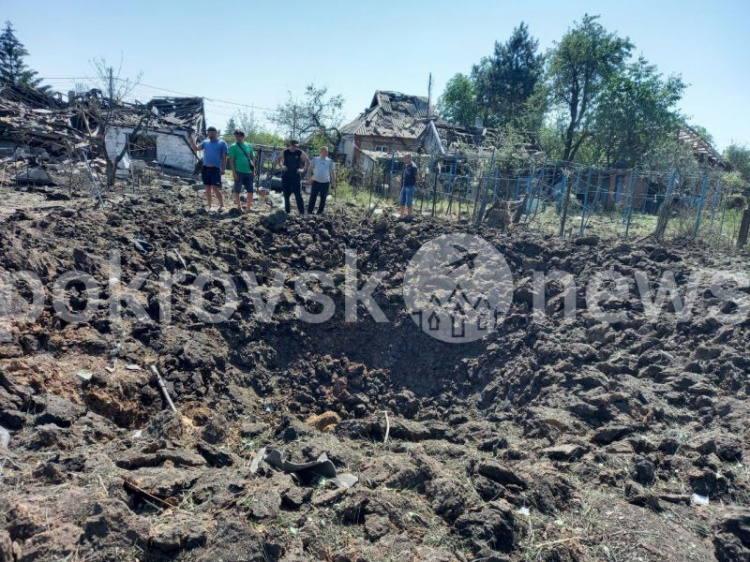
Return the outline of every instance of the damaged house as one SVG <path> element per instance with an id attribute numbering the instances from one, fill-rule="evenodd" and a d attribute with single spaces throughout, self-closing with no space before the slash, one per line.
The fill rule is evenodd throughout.
<path id="1" fill-rule="evenodd" d="M 421 147 L 421 136 L 424 131 L 430 116 L 430 105 L 427 97 L 411 95 L 388 91 L 376 91 L 370 105 L 358 118 L 341 129 L 342 138 L 337 151 L 346 154 L 346 165 L 361 166 L 376 160 L 378 155 L 418 151 Z"/>
<path id="2" fill-rule="evenodd" d="M 107 128 L 105 140 L 108 155 L 113 161 L 127 144 L 127 157 L 120 162 L 120 167 L 128 168 L 131 159 L 157 163 L 161 166 L 185 172 L 192 173 L 196 160 L 196 155 L 188 141 L 188 135 L 196 132 L 200 135 L 205 135 L 205 118 L 203 98 L 154 98 L 143 106 L 129 106 L 117 112 L 112 124 Z M 142 118 L 144 108 L 151 114 L 135 135 L 133 134 Z"/>

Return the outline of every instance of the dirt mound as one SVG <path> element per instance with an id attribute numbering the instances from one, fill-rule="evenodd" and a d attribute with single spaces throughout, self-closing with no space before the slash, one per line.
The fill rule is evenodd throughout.
<path id="1" fill-rule="evenodd" d="M 6 321 L 0 347 L 0 425 L 10 433 L 9 445 L 0 452 L 0 560 L 334 560 L 542 560 L 553 561 L 630 560 L 664 561 L 745 560 L 750 554 L 748 445 L 750 321 L 721 322 L 739 306 L 713 294 L 708 282 L 697 281 L 691 321 L 681 321 L 674 311 L 652 319 L 638 294 L 636 273 L 646 274 L 653 289 L 668 269 L 680 291 L 689 287 L 692 271 L 746 269 L 746 257 L 725 257 L 689 242 L 658 245 L 647 240 L 607 243 L 592 238 L 576 244 L 527 232 L 506 232 L 421 218 L 406 224 L 351 208 L 333 208 L 329 217 L 221 216 L 200 213 L 198 194 L 180 193 L 120 200 L 102 211 L 73 201 L 74 209 L 22 213 L 0 226 L 0 273 L 34 272 L 46 292 L 39 319 Z M 492 335 L 462 346 L 443 343 L 422 331 L 404 307 L 401 284 L 410 258 L 429 240 L 456 231 L 480 235 L 502 253 L 514 275 L 513 303 Z M 311 463 L 325 453 L 339 472 L 356 474 L 359 482 L 348 488 L 323 478 L 313 484 L 258 460 L 263 447 L 280 450 L 293 463 Z M 360 302 L 357 323 L 347 322 L 346 252 L 355 249 L 360 287 L 382 271 L 373 298 L 389 321 L 379 324 Z M 323 323 L 302 322 L 298 305 L 317 315 L 323 304 L 305 302 L 294 287 L 312 269 L 330 273 L 333 318 Z M 223 311 L 228 295 L 219 281 L 202 285 L 200 310 L 192 305 L 196 281 L 209 271 L 238 277 L 243 272 L 235 314 L 213 325 L 203 317 Z M 591 279 L 604 270 L 632 280 L 628 291 L 597 300 L 599 310 L 620 315 L 606 322 L 586 304 Z M 132 305 L 113 315 L 112 251 L 116 251 L 123 285 L 142 283 L 135 298 L 148 316 L 134 314 Z M 57 291 L 75 312 L 92 312 L 83 322 L 71 322 L 52 297 L 59 276 L 72 269 L 89 274 L 97 285 L 87 288 L 79 281 Z M 574 274 L 577 286 L 569 292 L 562 281 L 550 281 L 541 311 L 533 272 Z M 284 271 L 275 314 L 263 318 L 254 283 L 270 298 L 276 269 Z M 170 412 L 152 365 L 161 375 L 179 414 Z M 172 279 L 171 298 L 160 298 L 159 275 Z"/>

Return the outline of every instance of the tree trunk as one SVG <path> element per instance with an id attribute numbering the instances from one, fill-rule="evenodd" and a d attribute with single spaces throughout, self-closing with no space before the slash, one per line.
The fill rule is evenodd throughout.
<path id="1" fill-rule="evenodd" d="M 116 179 L 116 175 L 117 163 L 107 158 L 106 161 L 106 169 L 107 187 L 114 187 Z"/>
<path id="2" fill-rule="evenodd" d="M 747 244 L 748 240 L 748 236 L 750 232 L 750 207 L 744 211 L 740 228 L 737 245 L 738 248 L 744 248 Z"/>

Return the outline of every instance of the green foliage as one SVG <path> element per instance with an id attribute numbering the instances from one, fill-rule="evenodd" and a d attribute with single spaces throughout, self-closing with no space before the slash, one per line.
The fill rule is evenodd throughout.
<path id="1" fill-rule="evenodd" d="M 538 41 L 530 36 L 527 25 L 522 22 L 513 32 L 510 38 L 503 44 L 496 42 L 493 55 L 482 59 L 479 64 L 474 66 L 472 73 L 479 109 L 485 120 L 485 125 L 504 128 L 509 126 L 523 131 L 535 120 L 544 109 L 539 103 L 543 98 L 531 98 L 538 93 L 544 74 L 544 56 L 538 53 Z"/>
<path id="2" fill-rule="evenodd" d="M 225 140 L 229 143 L 234 142 L 233 132 L 237 129 L 242 130 L 246 135 L 246 140 L 252 144 L 281 147 L 285 145 L 285 140 L 276 134 L 262 128 L 257 121 L 253 113 L 239 109 L 228 121 L 225 130 Z"/>
<path id="3" fill-rule="evenodd" d="M 748 202 L 747 197 L 740 194 L 736 194 L 729 197 L 727 204 L 727 209 L 740 209 L 745 210 L 748 206 Z"/>
<path id="4" fill-rule="evenodd" d="M 256 131 L 247 136 L 248 141 L 253 144 L 277 147 L 281 147 L 285 146 L 285 140 L 276 134 L 268 131 Z"/>
<path id="5" fill-rule="evenodd" d="M 608 76 L 595 109 L 595 121 L 592 127 L 593 140 L 595 147 L 595 160 L 606 167 L 627 168 L 639 165 L 642 157 L 664 141 L 677 135 L 682 120 L 675 108 L 686 86 L 679 76 L 662 77 L 656 67 L 641 57 L 635 62 L 624 66 L 620 71 L 612 73 Z"/>
<path id="6" fill-rule="evenodd" d="M 495 151 L 495 164 L 499 169 L 505 173 L 511 173 L 515 170 L 528 164 L 528 155 L 525 148 L 525 144 L 523 135 L 513 129 L 508 129 Z"/>
<path id="7" fill-rule="evenodd" d="M 724 156 L 732 166 L 736 175 L 738 176 L 738 183 L 741 190 L 750 196 L 750 150 L 745 146 L 732 143 L 724 152 Z"/>
<path id="8" fill-rule="evenodd" d="M 14 29 L 10 21 L 7 21 L 5 28 L 0 36 L 0 84 L 9 84 L 18 85 L 45 90 L 50 87 L 41 86 L 41 79 L 36 77 L 37 73 L 26 65 L 24 58 L 30 54 L 22 43 L 16 38 Z"/>
<path id="9" fill-rule="evenodd" d="M 664 139 L 658 144 L 650 149 L 641 159 L 641 167 L 645 170 L 664 173 L 665 175 L 675 171 L 682 176 L 690 176 L 700 173 L 700 166 L 693 153 L 690 147 L 678 141 L 676 137 L 669 137 Z"/>
<path id="10" fill-rule="evenodd" d="M 608 31 L 597 21 L 598 16 L 585 15 L 582 21 L 569 30 L 551 52 L 548 76 L 550 101 L 558 109 L 565 124 L 560 133 L 564 143 L 562 158 L 565 162 L 574 160 L 581 146 L 592 134 L 592 125 L 597 104 L 608 83 L 617 72 L 621 70 L 633 47 L 630 41 Z"/>
<path id="11" fill-rule="evenodd" d="M 320 87 L 310 83 L 306 88 L 302 100 L 294 98 L 290 91 L 288 100 L 285 104 L 279 105 L 270 119 L 283 134 L 293 138 L 298 139 L 316 134 L 324 137 L 334 152 L 341 139 L 339 128 L 343 120 L 341 110 L 345 99 L 340 95 L 329 95 L 327 87 Z"/>
<path id="12" fill-rule="evenodd" d="M 442 95 L 439 100 L 438 105 L 438 113 L 440 117 L 451 123 L 469 127 L 474 125 L 476 118 L 479 114 L 479 108 L 476 101 L 476 91 L 472 79 L 464 74 L 458 73 L 449 80 Z"/>
<path id="13" fill-rule="evenodd" d="M 715 142 L 713 137 L 704 126 L 698 125 L 689 125 L 698 135 L 700 137 L 711 146 L 714 146 L 714 142 Z"/>

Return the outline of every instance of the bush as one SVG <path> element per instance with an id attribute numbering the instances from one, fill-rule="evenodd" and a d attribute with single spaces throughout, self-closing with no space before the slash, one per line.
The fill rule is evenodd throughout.
<path id="1" fill-rule="evenodd" d="M 734 194 L 728 199 L 727 206 L 728 209 L 746 209 L 748 206 L 748 201 L 746 197 L 740 194 Z"/>

